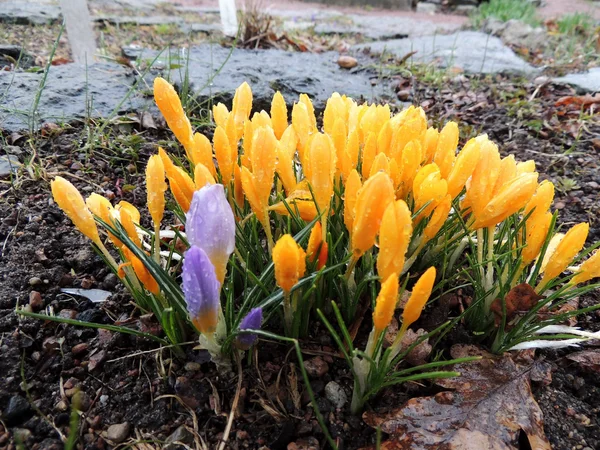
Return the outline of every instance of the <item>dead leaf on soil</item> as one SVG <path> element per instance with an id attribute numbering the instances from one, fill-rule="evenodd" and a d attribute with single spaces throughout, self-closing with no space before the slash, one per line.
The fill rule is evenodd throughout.
<path id="1" fill-rule="evenodd" d="M 566 358 L 579 364 L 583 368 L 591 371 L 600 373 L 600 350 L 585 350 L 581 351 L 567 355 Z"/>
<path id="2" fill-rule="evenodd" d="M 523 313 L 528 311 L 540 301 L 543 297 L 538 295 L 530 285 L 526 283 L 521 283 L 513 288 L 505 297 L 506 317 L 506 322 L 508 323 L 519 313 Z M 501 299 L 496 299 L 492 302 L 491 309 L 495 316 L 496 325 L 500 324 L 502 320 L 503 311 Z"/>
<path id="3" fill-rule="evenodd" d="M 521 429 L 526 435 L 533 450 L 550 450 L 551 446 L 544 434 L 542 413 L 531 392 L 527 371 L 520 370 L 509 355 L 500 358 L 488 358 L 469 363 L 457 365 L 452 369 L 462 373 L 460 377 L 438 380 L 438 384 L 453 391 L 445 391 L 430 397 L 413 398 L 399 408 L 382 415 L 369 411 L 363 415 L 365 422 L 372 427 L 380 427 L 383 432 L 390 434 L 390 439 L 380 447 L 387 450 L 443 449 L 448 450 L 508 450 L 517 448 Z"/>

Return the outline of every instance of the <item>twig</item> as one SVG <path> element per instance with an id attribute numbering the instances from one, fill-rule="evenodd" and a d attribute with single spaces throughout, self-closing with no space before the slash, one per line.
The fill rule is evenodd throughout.
<path id="1" fill-rule="evenodd" d="M 238 372 L 238 382 L 236 392 L 232 404 L 231 411 L 229 415 L 227 426 L 226 426 L 223 437 L 219 446 L 217 450 L 224 450 L 229 437 L 235 414 L 239 400 L 243 380 L 242 375 L 242 371 L 241 360 L 239 353 L 236 357 Z"/>

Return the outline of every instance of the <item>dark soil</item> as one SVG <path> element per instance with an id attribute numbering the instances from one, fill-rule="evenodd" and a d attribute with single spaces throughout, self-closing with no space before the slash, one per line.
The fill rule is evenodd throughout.
<path id="1" fill-rule="evenodd" d="M 172 436 L 193 447 L 202 438 L 212 450 L 221 439 L 236 388 L 237 374 L 218 374 L 205 354 L 188 347 L 185 359 L 176 359 L 168 349 L 158 350 L 156 344 L 129 336 L 18 317 L 14 312 L 15 305 L 29 305 L 34 310 L 51 309 L 55 314 L 98 323 L 131 323 L 148 332 L 157 328 L 151 319 L 142 318 L 116 279 L 50 198 L 48 181 L 58 173 L 68 177 L 85 194 L 102 187 L 115 202 L 124 199 L 144 210 L 143 167 L 148 156 L 156 151 L 156 143 L 170 138 L 164 131 L 112 127 L 93 150 L 81 151 L 89 134 L 79 123 L 67 128 L 47 128 L 33 137 L 6 136 L 7 150 L 24 161 L 35 147 L 36 157 L 30 170 L 5 183 L 0 199 L 0 371 L 3 377 L 0 394 L 5 430 L 0 432 L 0 448 L 14 449 L 20 441 L 25 448 L 62 449 L 59 432 L 68 435 L 71 402 L 78 403 L 82 412 L 78 435 L 82 448 L 107 448 L 117 444 L 106 434 L 110 425 L 127 423 L 130 427 L 118 440 L 141 448 L 161 448 Z M 423 104 L 433 121 L 459 120 L 462 129 L 461 140 L 486 131 L 504 153 L 511 152 L 520 160 L 535 159 L 541 172 L 564 189 L 557 193 L 555 207 L 561 210 L 561 224 L 590 221 L 590 242 L 600 239 L 597 216 L 600 203 L 598 161 L 600 125 L 598 116 L 570 110 L 565 114 L 555 104 L 560 97 L 575 95 L 569 87 L 534 84 L 499 77 L 480 80 L 459 77 L 433 85 L 397 77 L 398 90 L 410 92 L 408 100 Z M 243 390 L 227 448 L 318 448 L 325 443 L 307 397 L 294 354 L 287 346 L 263 341 L 255 349 L 251 365 L 244 362 Z M 544 413 L 546 433 L 555 449 L 600 448 L 599 408 L 600 386 L 597 374 L 565 358 L 567 351 L 542 353 L 535 364 L 546 364 L 552 375 L 533 382 L 533 391 Z M 333 380 L 342 386 L 350 399 L 352 379 L 343 361 L 337 358 L 330 338 L 323 328 L 316 325 L 309 339 L 302 343 L 307 358 L 321 358 L 329 368 L 311 383 L 326 421 L 340 448 L 354 449 L 374 444 L 375 432 L 347 410 L 336 410 L 324 395 L 324 385 Z M 428 384 L 408 384 L 385 391 L 368 406 L 379 411 L 398 406 L 411 397 L 429 395 L 436 390 Z M 61 287 L 102 288 L 115 293 L 107 302 L 97 304 L 60 292 Z M 593 313 L 580 319 L 583 329 L 600 330 L 600 315 Z M 444 345 L 467 341 L 464 333 L 456 330 Z M 581 300 L 585 306 L 598 303 L 597 293 Z M 364 323 L 357 338 L 364 341 L 368 326 Z M 575 186 L 563 179 L 577 180 Z"/>

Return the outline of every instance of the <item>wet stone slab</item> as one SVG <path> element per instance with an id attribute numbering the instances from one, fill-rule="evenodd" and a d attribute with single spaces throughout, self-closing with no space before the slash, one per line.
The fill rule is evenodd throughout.
<path id="1" fill-rule="evenodd" d="M 582 92 L 588 92 L 592 93 L 596 92 L 600 92 L 600 66 L 595 68 L 591 68 L 588 72 L 569 74 L 565 76 L 553 79 L 553 81 L 572 85 L 578 90 Z"/>
<path id="2" fill-rule="evenodd" d="M 424 19 L 417 20 L 413 17 L 389 16 L 378 16 L 355 14 L 345 14 L 328 11 L 318 10 L 298 11 L 270 10 L 270 13 L 281 18 L 284 22 L 284 27 L 288 30 L 312 28 L 315 33 L 327 35 L 336 34 L 348 34 L 352 35 L 359 34 L 368 39 L 384 40 L 407 37 L 429 35 L 438 32 L 444 33 L 458 30 L 461 26 L 461 22 L 435 22 Z"/>
<path id="3" fill-rule="evenodd" d="M 47 2 L 37 1 L 39 2 L 25 1 L 10 1 L 0 3 L 0 23 L 8 23 L 28 25 L 41 25 L 50 24 L 58 22 L 61 16 L 61 11 L 58 5 Z"/>
<path id="4" fill-rule="evenodd" d="M 118 108 L 119 103 L 124 99 L 135 82 L 135 78 L 122 66 L 105 63 L 98 63 L 87 68 L 81 65 L 71 64 L 51 67 L 45 86 L 40 97 L 35 121 L 32 121 L 32 109 L 44 73 L 8 72 L 0 72 L 0 128 L 9 131 L 28 129 L 32 123 L 36 129 L 44 122 L 65 122 L 90 116 L 108 117 L 116 107 L 118 113 L 142 109 L 149 102 L 135 92 Z"/>
<path id="5" fill-rule="evenodd" d="M 381 85 L 377 86 L 372 85 L 377 81 L 377 74 L 373 71 L 362 69 L 360 65 L 351 71 L 338 67 L 337 60 L 339 56 L 338 52 L 314 53 L 288 52 L 280 50 L 255 50 L 229 49 L 214 45 L 204 45 L 192 48 L 189 55 L 171 53 L 171 59 L 159 57 L 154 67 L 185 66 L 189 62 L 188 71 L 192 87 L 202 100 L 211 96 L 216 100 L 229 103 L 236 88 L 246 80 L 253 88 L 255 109 L 269 109 L 272 96 L 278 89 L 290 104 L 297 100 L 299 93 L 307 93 L 312 99 L 316 109 L 323 109 L 327 99 L 335 91 L 360 99 L 373 100 L 390 90 Z M 173 70 L 163 71 L 163 75 L 168 77 L 176 84 L 180 84 L 184 77 L 185 67 L 179 67 Z M 158 52 L 149 50 L 138 50 L 129 56 L 152 61 Z M 362 62 L 371 62 L 370 58 L 365 57 Z"/>
<path id="6" fill-rule="evenodd" d="M 86 85 L 86 67 L 74 64 L 51 67 L 37 110 L 36 128 L 45 122 L 66 122 L 90 116 L 107 118 L 114 110 L 117 114 L 148 109 L 156 113 L 152 100 L 141 92 L 148 94 L 145 83 L 151 87 L 154 77 L 160 75 L 180 86 L 185 74 L 187 61 L 191 86 L 200 103 L 210 98 L 230 104 L 236 88 L 245 81 L 252 86 L 254 97 L 254 108 L 269 110 L 271 99 L 276 90 L 280 90 L 290 105 L 296 101 L 300 93 L 307 93 L 313 100 L 316 110 L 322 110 L 328 97 L 335 92 L 370 101 L 377 99 L 391 100 L 392 90 L 386 84 L 377 84 L 377 74 L 360 66 L 350 71 L 340 68 L 337 63 L 338 54 L 334 52 L 319 54 L 288 52 L 277 50 L 233 50 L 215 45 L 205 45 L 191 48 L 189 56 L 176 50 L 162 54 L 156 59 L 157 52 L 152 50 L 130 49 L 125 52 L 129 57 L 147 61 L 156 60 L 152 69 L 138 89 L 134 90 L 126 101 L 120 104 L 137 80 L 129 68 L 107 63 L 99 63 L 88 68 L 88 81 Z M 29 128 L 31 110 L 43 73 L 0 72 L 0 127 L 8 131 L 16 131 Z M 358 60 L 364 64 L 373 62 L 366 57 Z M 91 100 L 91 108 L 86 108 L 87 100 Z"/>
<path id="7" fill-rule="evenodd" d="M 354 50 L 361 51 L 368 47 L 373 53 L 394 53 L 398 58 L 402 58 L 414 51 L 418 53 L 411 57 L 411 61 L 429 64 L 434 63 L 441 67 L 458 67 L 468 73 L 508 73 L 524 75 L 534 75 L 538 70 L 519 57 L 498 38 L 484 33 L 471 31 L 464 31 L 446 35 L 436 35 L 376 42 L 355 46 Z"/>

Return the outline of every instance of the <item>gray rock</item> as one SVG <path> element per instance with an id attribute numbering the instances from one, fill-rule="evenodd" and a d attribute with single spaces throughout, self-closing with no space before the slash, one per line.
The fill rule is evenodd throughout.
<path id="1" fill-rule="evenodd" d="M 322 359 L 319 355 L 310 359 L 304 361 L 304 367 L 309 377 L 317 379 L 322 378 L 329 370 L 329 366 L 327 362 Z"/>
<path id="2" fill-rule="evenodd" d="M 529 48 L 537 48 L 544 44 L 547 40 L 547 35 L 545 30 L 540 27 L 535 28 L 519 20 L 511 19 L 505 23 L 504 28 L 501 33 L 502 40 L 507 44 L 523 46 Z"/>
<path id="3" fill-rule="evenodd" d="M 565 76 L 552 79 L 553 82 L 568 84 L 572 85 L 577 88 L 578 91 L 583 92 L 600 92 L 600 67 L 590 68 L 589 72 L 569 74 Z"/>
<path id="4" fill-rule="evenodd" d="M 4 420 L 10 424 L 17 424 L 23 421 L 26 417 L 30 411 L 30 406 L 28 401 L 24 398 L 18 395 L 15 395 L 10 398 L 2 416 Z"/>
<path id="5" fill-rule="evenodd" d="M 314 31 L 320 34 L 360 34 L 370 39 L 381 40 L 387 40 L 410 36 L 410 37 L 428 35 L 438 32 L 454 31 L 460 28 L 460 24 L 454 23 L 440 23 L 424 20 L 413 20 L 415 18 L 391 16 L 393 17 L 364 15 L 350 15 L 348 16 L 342 16 L 338 19 L 321 20 L 315 19 L 316 25 Z"/>
<path id="6" fill-rule="evenodd" d="M 434 14 L 438 11 L 439 7 L 437 4 L 426 2 L 420 2 L 417 4 L 416 11 L 420 13 Z"/>
<path id="7" fill-rule="evenodd" d="M 20 46 L 14 45 L 0 44 L 0 71 L 3 66 L 11 66 L 17 62 L 19 67 L 23 69 L 27 69 L 33 66 L 34 62 L 34 58 L 29 54 L 23 50 Z"/>
<path id="8" fill-rule="evenodd" d="M 117 114 L 139 109 L 150 102 L 135 92 L 117 108 L 135 82 L 134 77 L 130 75 L 128 70 L 121 66 L 107 63 L 99 63 L 87 68 L 87 83 L 86 79 L 86 67 L 70 64 L 51 67 L 40 99 L 34 128 L 38 128 L 41 123 L 67 121 L 85 117 L 88 113 L 86 106 L 86 99 L 91 101 L 90 115 L 94 117 L 108 117 L 115 108 Z M 26 129 L 30 126 L 30 119 L 24 112 L 30 112 L 44 73 L 8 72 L 0 71 L 0 129 L 15 131 Z"/>
<path id="9" fill-rule="evenodd" d="M 8 177 L 11 173 L 16 172 L 17 168 L 22 165 L 17 159 L 11 156 L 0 156 L 0 178 Z"/>
<path id="10" fill-rule="evenodd" d="M 347 401 L 347 395 L 343 389 L 338 383 L 334 381 L 330 381 L 325 387 L 325 395 L 328 400 L 333 404 L 335 408 L 343 408 Z"/>
<path id="11" fill-rule="evenodd" d="M 0 11 L 0 22 L 29 25 L 41 25 L 58 22 L 60 16 L 60 8 L 56 5 L 39 2 L 19 1 L 9 1 L 1 4 Z"/>
<path id="12" fill-rule="evenodd" d="M 128 437 L 130 429 L 130 424 L 127 422 L 123 422 L 125 423 L 111 425 L 106 432 L 107 439 L 115 443 L 120 443 L 124 441 Z"/>
<path id="13" fill-rule="evenodd" d="M 184 425 L 180 425 L 165 441 L 164 450 L 170 450 L 180 448 L 179 444 L 191 445 L 194 439 L 193 435 Z"/>
<path id="14" fill-rule="evenodd" d="M 538 70 L 520 58 L 498 38 L 484 33 L 472 31 L 462 31 L 448 35 L 438 35 L 388 41 L 382 41 L 359 45 L 354 47 L 355 50 L 362 50 L 369 47 L 374 53 L 391 52 L 401 58 L 413 51 L 418 52 L 410 58 L 415 62 L 426 63 L 436 63 L 441 67 L 461 67 L 465 72 L 474 73 L 504 73 L 533 74 Z"/>
<path id="15" fill-rule="evenodd" d="M 279 89 L 289 105 L 296 101 L 300 93 L 308 94 L 317 110 L 323 110 L 327 99 L 334 92 L 348 95 L 356 99 L 372 99 L 374 94 L 372 80 L 376 79 L 376 73 L 365 70 L 348 70 L 340 68 L 337 63 L 339 54 L 335 52 L 316 53 L 288 52 L 280 50 L 252 50 L 234 49 L 229 58 L 230 49 L 214 45 L 206 44 L 190 49 L 188 70 L 192 88 L 202 101 L 212 97 L 213 101 L 220 101 L 229 104 L 237 87 L 246 80 L 252 88 L 254 100 L 253 104 L 254 110 L 269 109 L 273 94 Z M 166 60 L 159 58 L 154 65 L 161 67 L 168 67 L 173 64 L 186 64 L 187 55 L 183 54 L 177 59 Z M 172 70 L 169 77 L 176 84 L 180 84 L 184 75 L 184 70 Z M 151 61 L 156 57 L 157 51 L 143 50 L 140 57 Z M 212 77 L 229 56 L 228 60 L 216 77 Z M 173 50 L 170 55 L 178 55 Z"/>
<path id="16" fill-rule="evenodd" d="M 191 86 L 201 103 L 210 98 L 230 104 L 236 88 L 246 80 L 253 89 L 255 110 L 269 109 L 273 94 L 279 89 L 290 105 L 296 100 L 301 92 L 309 95 L 318 111 L 323 111 L 327 99 L 334 92 L 351 96 L 356 99 L 374 100 L 375 92 L 382 92 L 379 86 L 374 86 L 378 74 L 365 68 L 366 64 L 360 64 L 361 69 L 346 70 L 339 67 L 337 61 L 339 56 L 336 52 L 316 53 L 287 52 L 280 50 L 252 50 L 234 49 L 229 58 L 230 49 L 207 44 L 190 49 L 188 70 Z M 87 68 L 87 85 L 85 67 L 72 64 L 51 67 L 37 110 L 36 127 L 45 122 L 63 122 L 86 117 L 88 111 L 92 117 L 108 117 L 113 111 L 118 114 L 145 109 L 156 110 L 151 99 L 134 89 L 124 102 L 136 80 L 129 70 L 122 66 L 108 63 L 98 63 Z M 30 112 L 42 77 L 42 73 L 0 72 L 0 127 L 8 131 L 16 131 L 29 128 L 30 122 L 29 116 L 17 112 Z M 155 76 L 161 75 L 180 85 L 183 79 L 188 56 L 176 50 L 163 52 L 154 63 L 152 74 L 146 75 L 146 83 L 151 86 Z M 129 47 L 122 50 L 128 58 L 138 58 L 152 62 L 159 54 L 155 51 Z M 86 106 L 86 99 L 93 101 L 89 112 Z M 176 65 L 181 68 L 168 70 Z M 139 85 L 145 89 L 145 83 Z"/>

